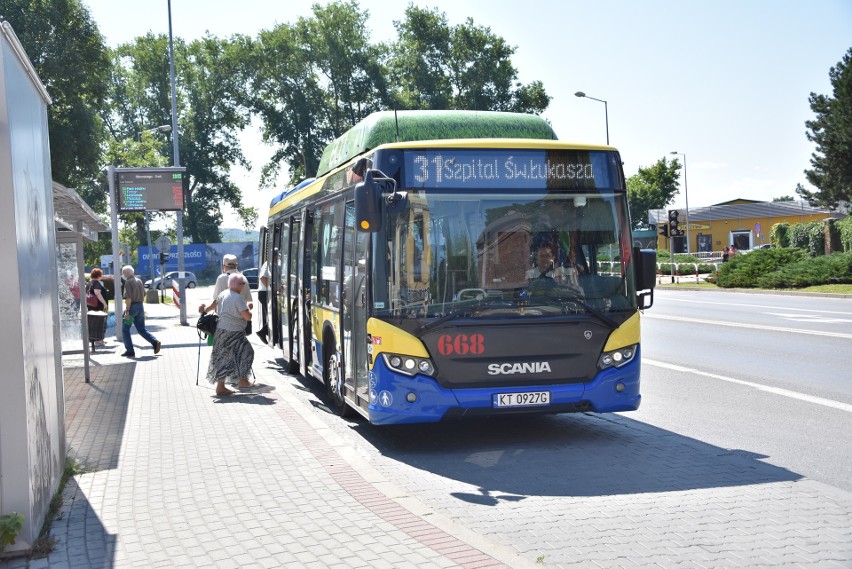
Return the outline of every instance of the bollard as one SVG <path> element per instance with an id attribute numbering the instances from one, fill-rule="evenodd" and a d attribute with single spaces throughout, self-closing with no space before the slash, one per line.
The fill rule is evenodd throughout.
<path id="1" fill-rule="evenodd" d="M 173 301 L 176 307 L 180 308 L 180 293 L 173 280 L 173 285 L 172 289 L 173 293 Z"/>

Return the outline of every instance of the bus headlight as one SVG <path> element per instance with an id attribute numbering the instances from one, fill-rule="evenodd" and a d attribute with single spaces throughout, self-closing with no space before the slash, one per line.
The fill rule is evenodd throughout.
<path id="1" fill-rule="evenodd" d="M 611 367 L 621 367 L 633 360 L 636 350 L 636 345 L 630 346 L 607 352 L 602 353 L 599 359 L 598 366 L 602 370 Z"/>
<path id="2" fill-rule="evenodd" d="M 386 365 L 395 371 L 402 373 L 406 375 L 413 376 L 418 373 L 431 376 L 435 373 L 434 365 L 430 359 L 411 356 L 404 356 L 395 354 L 381 353 Z"/>

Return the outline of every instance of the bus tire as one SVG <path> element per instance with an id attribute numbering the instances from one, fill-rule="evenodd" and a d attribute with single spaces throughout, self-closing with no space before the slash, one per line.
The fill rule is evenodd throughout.
<path id="1" fill-rule="evenodd" d="M 323 370 L 323 377 L 327 392 L 332 408 L 336 414 L 342 417 L 348 417 L 352 415 L 352 410 L 345 400 L 345 383 L 344 374 L 341 374 L 339 354 L 332 343 L 324 348 L 325 360 Z"/>

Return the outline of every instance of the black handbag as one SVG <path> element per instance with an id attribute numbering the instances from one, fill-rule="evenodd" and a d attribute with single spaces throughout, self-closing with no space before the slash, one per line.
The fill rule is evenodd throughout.
<path id="1" fill-rule="evenodd" d="M 245 335 L 247 336 L 252 334 L 252 320 L 248 320 L 245 329 Z"/>
<path id="2" fill-rule="evenodd" d="M 218 323 L 218 315 L 212 312 L 210 313 L 201 315 L 198 320 L 196 326 L 201 336 L 202 332 L 206 336 L 214 336 Z"/>

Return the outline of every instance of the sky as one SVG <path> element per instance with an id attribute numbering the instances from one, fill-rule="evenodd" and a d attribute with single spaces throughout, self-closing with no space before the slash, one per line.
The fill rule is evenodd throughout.
<path id="1" fill-rule="evenodd" d="M 411 0 L 418 7 L 439 9 L 453 26 L 471 18 L 476 26 L 487 27 L 517 49 L 511 59 L 521 82 L 541 81 L 552 100 L 543 116 L 550 121 L 560 140 L 604 144 L 607 138 L 620 151 L 627 178 L 664 157 L 685 163 L 685 182 L 671 207 L 702 207 L 737 198 L 765 200 L 794 194 L 797 182 L 809 188 L 804 175 L 816 146 L 807 140 L 805 121 L 815 119 L 807 99 L 811 93 L 833 95 L 829 72 L 852 46 L 852 0 L 523 0 Z M 171 0 L 172 34 L 191 42 L 207 33 L 224 39 L 238 33 L 256 38 L 259 31 L 310 16 L 314 0 Z M 111 48 L 148 32 L 168 34 L 168 0 L 83 0 Z M 278 188 L 259 190 L 259 171 L 273 151 L 262 144 L 256 125 L 241 136 L 245 153 L 254 166 L 250 172 L 236 167 L 232 176 L 242 190 L 245 204 L 259 208 L 258 226 L 264 223 L 271 197 L 279 193 L 290 176 L 282 175 Z M 372 42 L 391 41 L 397 36 L 392 22 L 402 20 L 407 2 L 399 0 L 359 0 L 359 7 L 370 12 L 367 32 Z M 240 227 L 233 212 L 226 212 L 224 227 Z M 604 102 L 575 97 L 577 90 Z"/>

